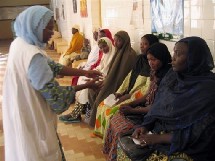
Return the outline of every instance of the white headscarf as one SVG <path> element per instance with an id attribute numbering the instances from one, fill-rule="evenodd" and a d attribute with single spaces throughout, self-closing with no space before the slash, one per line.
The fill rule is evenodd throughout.
<path id="1" fill-rule="evenodd" d="M 44 47 L 45 45 L 43 42 L 43 29 L 45 29 L 48 23 L 51 19 L 53 16 L 53 12 L 47 8 L 43 6 L 34 6 L 30 7 L 21 13 L 20 13 L 16 19 L 14 24 L 14 28 L 16 35 L 17 36 L 22 38 L 30 44 L 35 45 L 39 47 Z"/>
<path id="2" fill-rule="evenodd" d="M 109 38 L 105 37 L 103 37 L 99 39 L 98 42 L 101 40 L 104 40 L 107 44 L 109 48 L 109 52 L 107 53 L 103 53 L 103 56 L 99 65 L 99 66 L 96 67 L 96 70 L 98 70 L 106 76 L 108 72 L 110 65 L 110 63 L 114 55 L 115 51 L 114 51 L 115 49 L 113 45 L 112 46 L 112 42 Z"/>

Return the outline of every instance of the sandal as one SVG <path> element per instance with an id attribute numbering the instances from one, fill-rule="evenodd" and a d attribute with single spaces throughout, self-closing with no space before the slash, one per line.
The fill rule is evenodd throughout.
<path id="1" fill-rule="evenodd" d="M 77 123 L 81 122 L 81 118 L 80 114 L 79 116 L 75 118 L 70 114 L 66 115 L 63 115 L 59 117 L 59 120 L 65 123 Z"/>

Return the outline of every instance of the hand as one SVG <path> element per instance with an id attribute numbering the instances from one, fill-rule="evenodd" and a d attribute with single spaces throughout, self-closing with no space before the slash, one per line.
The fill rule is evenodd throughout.
<path id="1" fill-rule="evenodd" d="M 120 112 L 121 113 L 125 115 L 132 114 L 133 108 L 129 106 L 120 106 L 119 110 Z"/>
<path id="2" fill-rule="evenodd" d="M 121 104 L 120 107 L 125 106 L 130 106 L 130 104 L 128 103 L 123 103 L 125 104 Z"/>
<path id="3" fill-rule="evenodd" d="M 123 95 L 119 98 L 119 99 L 116 104 L 118 104 L 125 101 L 126 100 L 130 98 L 130 94 L 125 94 Z"/>
<path id="4" fill-rule="evenodd" d="M 117 99 L 121 97 L 123 95 L 120 93 L 114 93 L 115 97 L 115 99 Z"/>
<path id="5" fill-rule="evenodd" d="M 85 84 L 87 85 L 87 87 L 92 89 L 97 90 L 101 89 L 103 85 L 103 82 L 99 81 L 99 78 L 94 78 L 96 79 L 88 80 L 87 81 Z"/>
<path id="6" fill-rule="evenodd" d="M 85 76 L 89 78 L 96 78 L 103 75 L 102 74 L 102 73 L 98 71 L 94 70 L 90 70 L 86 71 L 86 72 Z"/>
<path id="7" fill-rule="evenodd" d="M 158 134 L 144 134 L 140 136 L 139 139 L 141 146 L 152 145 L 162 143 L 162 136 Z"/>
<path id="8" fill-rule="evenodd" d="M 141 135 L 143 135 L 149 132 L 148 131 L 146 128 L 142 127 L 138 128 L 136 128 L 132 135 L 132 137 L 137 138 L 135 139 L 139 139 Z"/>
<path id="9" fill-rule="evenodd" d="M 76 60 L 73 58 L 71 58 L 70 61 L 72 63 Z"/>

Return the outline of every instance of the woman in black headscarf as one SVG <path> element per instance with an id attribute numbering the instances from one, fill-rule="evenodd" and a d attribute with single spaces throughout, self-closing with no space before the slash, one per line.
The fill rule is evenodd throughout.
<path id="1" fill-rule="evenodd" d="M 129 83 L 128 89 L 125 92 L 125 94 L 129 93 L 129 92 L 133 87 L 136 81 L 136 77 L 137 79 L 138 75 L 145 76 L 149 77 L 150 73 L 150 67 L 148 63 L 147 58 L 145 53 L 147 52 L 145 51 L 140 50 L 143 52 L 138 56 L 137 61 L 133 69 L 132 69 L 130 78 Z M 144 39 L 148 41 L 148 46 L 150 46 L 154 44 L 155 43 L 159 42 L 158 38 L 155 35 L 151 34 L 148 34 L 144 35 L 141 39 L 141 40 Z M 141 45 L 141 48 L 143 48 L 142 46 L 143 46 L 147 45 L 145 44 L 144 43 L 147 43 L 143 41 L 143 44 L 144 45 Z"/>
<path id="2" fill-rule="evenodd" d="M 198 37 L 187 37 L 176 43 L 174 50 L 174 55 L 172 61 L 173 70 L 170 70 L 160 84 L 156 97 L 151 109 L 145 117 L 142 128 L 137 128 L 133 134 L 133 137 L 139 139 L 141 144 L 146 147 L 142 151 L 150 150 L 154 151 L 152 155 L 143 155 L 140 160 L 146 160 L 147 156 L 150 161 L 160 158 L 161 156 L 166 157 L 170 160 L 177 158 L 188 160 L 201 161 L 205 160 L 210 161 L 214 160 L 215 156 L 214 152 L 215 144 L 215 107 L 214 109 L 215 101 L 215 75 L 210 71 L 214 68 L 214 64 L 212 56 L 207 44 L 204 40 Z M 148 134 L 148 131 L 152 131 L 153 134 Z"/>
<path id="3" fill-rule="evenodd" d="M 118 136 L 122 133 L 126 132 L 133 128 L 134 126 L 142 123 L 142 119 L 144 116 L 144 114 L 148 112 L 153 101 L 159 85 L 161 80 L 170 68 L 171 56 L 168 50 L 167 46 L 161 43 L 156 43 L 149 47 L 149 49 L 145 52 L 147 53 L 147 57 L 150 67 L 150 86 L 147 92 L 143 98 L 141 99 L 142 101 L 142 107 L 136 108 L 134 105 L 133 107 L 126 105 L 122 105 L 119 110 L 121 112 L 117 114 L 112 117 L 110 121 L 110 124 L 107 130 L 107 134 L 105 139 L 103 151 L 104 153 L 108 154 L 108 160 L 116 160 Z"/>

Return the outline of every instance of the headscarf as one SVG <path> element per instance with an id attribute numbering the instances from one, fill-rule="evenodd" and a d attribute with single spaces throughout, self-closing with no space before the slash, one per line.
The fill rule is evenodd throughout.
<path id="1" fill-rule="evenodd" d="M 141 53 L 137 58 L 137 62 L 136 62 L 134 67 L 131 72 L 131 76 L 129 81 L 129 85 L 127 90 L 126 93 L 129 93 L 130 91 L 133 87 L 135 83 L 138 76 L 139 75 L 147 77 L 149 77 L 150 73 L 150 66 L 149 66 L 147 58 L 145 53 Z M 146 38 L 145 39 L 149 42 L 149 46 L 150 46 L 155 43 L 158 42 L 159 42 L 159 40 L 155 35 L 151 34 L 147 34 L 145 35 L 140 39 Z"/>
<path id="2" fill-rule="evenodd" d="M 162 62 L 162 67 L 158 70 L 156 71 L 155 76 L 161 80 L 165 75 L 167 72 L 171 67 L 171 56 L 169 51 L 166 45 L 162 43 L 156 43 L 154 44 L 148 48 L 146 52 L 147 54 L 149 53 L 151 54 L 156 58 Z M 161 82 L 158 82 L 158 86 L 159 84 Z"/>
<path id="3" fill-rule="evenodd" d="M 30 7 L 21 13 L 20 13 L 16 19 L 14 24 L 14 28 L 16 35 L 17 36 L 22 38 L 27 42 L 30 44 L 35 45 L 39 47 L 44 47 L 45 45 L 45 43 L 43 43 L 43 29 L 45 29 L 47 25 L 53 16 L 53 12 L 47 8 L 43 6 L 33 6 L 31 7 Z"/>
<path id="4" fill-rule="evenodd" d="M 79 31 L 77 32 L 80 32 L 80 26 L 77 24 L 75 24 L 71 27 L 73 28 Z"/>
<path id="5" fill-rule="evenodd" d="M 103 53 L 103 55 L 100 63 L 99 66 L 96 67 L 96 70 L 98 70 L 106 76 L 108 72 L 110 67 L 110 63 L 114 55 L 114 46 L 113 46 L 111 41 L 110 39 L 106 37 L 103 37 L 99 39 L 98 43 L 98 45 L 101 40 L 106 42 L 109 48 L 109 52 L 107 53 Z"/>
<path id="6" fill-rule="evenodd" d="M 124 42 L 121 48 L 120 49 L 116 49 L 114 56 L 110 64 L 110 68 L 106 77 L 104 81 L 104 85 L 97 96 L 95 101 L 93 102 L 95 103 L 90 102 L 92 109 L 90 121 L 90 125 L 93 126 L 94 126 L 95 122 L 96 114 L 99 103 L 112 93 L 114 93 L 119 87 L 123 81 L 126 76 L 133 67 L 136 61 L 137 56 L 135 51 L 132 49 L 130 41 L 130 38 L 127 32 L 123 31 L 119 31 L 114 35 L 120 37 Z"/>
<path id="7" fill-rule="evenodd" d="M 186 43 L 189 47 L 189 51 L 188 55 L 189 57 L 187 61 L 188 67 L 187 71 L 183 74 L 190 75 L 199 75 L 199 74 L 207 72 L 213 69 L 214 67 L 214 63 L 212 55 L 208 46 L 204 40 L 198 37 L 187 37 L 177 42 L 182 42 Z M 202 54 L 203 53 L 205 54 Z"/>
<path id="8" fill-rule="evenodd" d="M 149 47 L 149 48 L 146 52 L 148 55 L 149 53 L 152 55 L 162 63 L 162 66 L 158 69 L 155 71 L 151 71 L 150 74 L 150 86 L 146 95 L 146 101 L 145 105 L 150 105 L 154 102 L 155 96 L 157 92 L 157 90 L 161 81 L 165 75 L 171 67 L 170 63 L 171 61 L 171 56 L 169 51 L 166 45 L 162 43 L 154 43 L 153 45 Z"/>
<path id="9" fill-rule="evenodd" d="M 106 37 L 108 37 L 111 41 L 114 46 L 114 40 L 111 33 L 109 29 L 100 29 L 103 30 L 105 33 Z"/>
<path id="10" fill-rule="evenodd" d="M 91 66 L 90 70 L 91 69 L 92 70 L 96 68 L 100 63 L 103 56 L 103 54 L 101 50 L 99 50 L 98 58 L 96 62 L 92 65 Z M 111 32 L 110 33 L 109 29 L 102 29 L 105 33 L 106 37 L 110 39 L 112 43 L 113 46 L 114 44 L 114 40 L 113 40 Z"/>
<path id="11" fill-rule="evenodd" d="M 188 37 L 178 41 L 188 44 L 187 63 L 188 64 L 187 69 L 184 73 L 178 73 L 170 70 L 162 80 L 160 85 L 154 102 L 151 109 L 145 117 L 143 125 L 149 129 L 159 133 L 161 131 L 172 132 L 173 137 L 171 142 L 170 151 L 169 153 L 173 153 L 178 151 L 182 151 L 189 155 L 197 153 L 200 151 L 204 151 L 204 147 L 209 147 L 211 143 L 210 142 L 214 139 L 214 135 L 206 136 L 209 138 L 201 138 L 203 136 L 205 130 L 215 122 L 215 75 L 210 70 L 214 67 L 213 60 L 211 53 L 205 41 L 198 37 Z M 156 126 L 159 122 L 163 124 L 160 127 Z M 202 139 L 204 139 L 203 143 Z"/>

